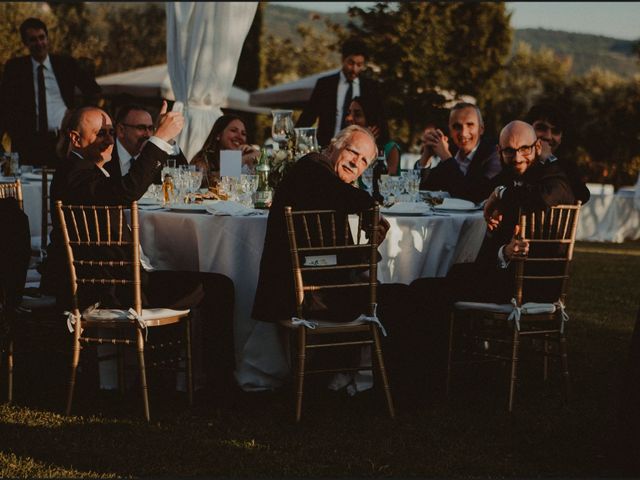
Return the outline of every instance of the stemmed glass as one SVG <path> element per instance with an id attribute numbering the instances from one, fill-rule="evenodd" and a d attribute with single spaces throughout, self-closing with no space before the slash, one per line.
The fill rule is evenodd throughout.
<path id="1" fill-rule="evenodd" d="M 373 168 L 374 167 L 370 166 L 366 169 L 365 169 L 361 176 L 362 183 L 363 183 L 367 190 L 370 194 L 372 193 L 373 181 Z"/>
<path id="2" fill-rule="evenodd" d="M 292 118 L 293 110 L 272 110 L 273 121 L 272 124 L 272 136 L 273 140 L 281 144 L 287 141 L 294 133 L 294 127 Z"/>

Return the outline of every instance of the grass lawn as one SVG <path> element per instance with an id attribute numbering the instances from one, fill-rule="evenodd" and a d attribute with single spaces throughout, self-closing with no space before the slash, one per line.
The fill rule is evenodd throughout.
<path id="1" fill-rule="evenodd" d="M 620 377 L 640 300 L 640 242 L 613 245 L 577 242 L 568 301 L 572 395 L 569 407 L 562 407 L 558 369 L 546 386 L 525 367 L 513 415 L 505 410 L 506 377 L 490 377 L 458 387 L 448 402 L 440 396 L 428 395 L 418 401 L 398 401 L 398 419 L 388 419 L 380 392 L 366 392 L 350 398 L 312 383 L 306 393 L 302 425 L 294 424 L 291 392 L 286 389 L 272 393 L 223 392 L 219 395 L 196 393 L 196 406 L 187 410 L 184 394 L 154 391 L 151 398 L 152 424 L 143 422 L 139 398 L 136 391 L 121 396 L 112 392 L 98 392 L 93 384 L 79 388 L 73 417 L 60 416 L 65 396 L 66 369 L 55 378 L 52 365 L 33 365 L 27 378 L 16 371 L 16 400 L 12 406 L 0 405 L 0 477 L 287 476 L 500 477 L 608 477 L 621 475 L 610 454 Z"/>

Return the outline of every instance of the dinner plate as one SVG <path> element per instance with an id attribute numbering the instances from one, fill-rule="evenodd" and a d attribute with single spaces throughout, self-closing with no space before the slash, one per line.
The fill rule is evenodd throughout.
<path id="1" fill-rule="evenodd" d="M 472 211 L 481 209 L 482 207 L 478 206 L 472 202 L 467 200 L 456 198 L 444 198 L 442 204 L 434 206 L 435 211 L 446 211 L 450 212 L 455 211 Z"/>
<path id="2" fill-rule="evenodd" d="M 206 206 L 199 204 L 184 204 L 182 205 L 173 205 L 169 207 L 170 210 L 176 212 L 202 213 L 206 213 Z"/>
<path id="3" fill-rule="evenodd" d="M 429 206 L 423 203 L 399 202 L 387 208 L 381 208 L 380 212 L 386 215 L 399 216 L 425 216 L 431 214 Z"/>
<path id="4" fill-rule="evenodd" d="M 161 202 L 158 199 L 150 197 L 141 197 L 137 202 L 139 206 L 146 205 L 160 205 Z"/>
<path id="5" fill-rule="evenodd" d="M 139 209 L 145 211 L 151 211 L 160 210 L 164 209 L 163 205 L 159 204 L 149 204 L 147 205 L 139 205 Z"/>

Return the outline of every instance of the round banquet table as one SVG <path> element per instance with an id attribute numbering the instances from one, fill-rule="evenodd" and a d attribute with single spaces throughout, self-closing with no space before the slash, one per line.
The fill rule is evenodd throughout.
<path id="1" fill-rule="evenodd" d="M 289 367 L 279 340 L 276 324 L 252 320 L 251 316 L 267 222 L 267 216 L 216 216 L 205 213 L 181 213 L 163 210 L 146 211 L 140 208 L 140 237 L 143 250 L 154 268 L 166 270 L 185 270 L 215 272 L 228 276 L 235 285 L 234 336 L 236 363 L 235 376 L 240 387 L 247 391 L 276 389 L 289 374 Z M 467 213 L 454 213 L 445 215 L 386 217 L 390 224 L 390 230 L 379 248 L 382 258 L 377 271 L 380 282 L 408 283 L 419 277 L 444 277 L 453 263 L 474 261 L 486 229 L 481 210 Z"/>

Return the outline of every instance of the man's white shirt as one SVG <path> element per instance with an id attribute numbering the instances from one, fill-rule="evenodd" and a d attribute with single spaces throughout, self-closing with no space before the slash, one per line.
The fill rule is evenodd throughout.
<path id="1" fill-rule="evenodd" d="M 336 117 L 335 127 L 333 137 L 341 130 L 341 125 L 343 113 L 343 106 L 349 84 L 343 71 L 340 69 L 339 76 L 339 80 L 337 92 Z M 360 95 L 360 80 L 357 76 L 352 83 L 352 99 Z"/>
<path id="2" fill-rule="evenodd" d="M 44 67 L 43 73 L 46 93 L 46 100 L 48 128 L 51 132 L 59 129 L 67 109 L 67 107 L 64 101 L 54 72 L 51 63 L 50 58 L 48 55 L 42 63 Z M 36 113 L 36 129 L 38 126 L 37 112 L 39 111 L 38 90 L 38 83 L 37 74 L 40 63 L 36 61 L 33 57 L 30 57 L 32 66 L 33 77 L 35 97 Z"/>

